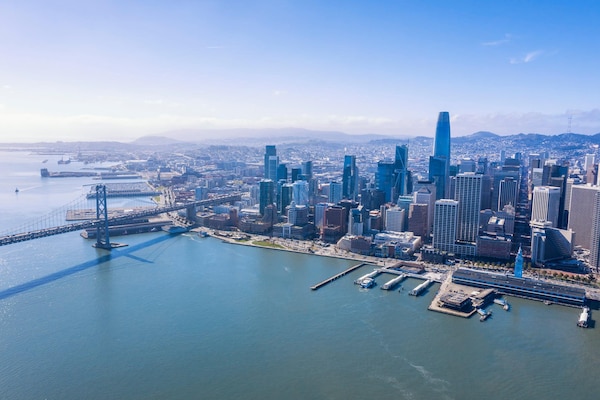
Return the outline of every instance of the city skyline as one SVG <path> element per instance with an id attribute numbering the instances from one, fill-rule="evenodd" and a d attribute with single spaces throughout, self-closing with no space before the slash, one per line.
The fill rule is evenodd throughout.
<path id="1" fill-rule="evenodd" d="M 139 137 L 182 129 L 206 130 L 296 128 L 409 137 L 434 135 L 436 113 L 448 109 L 455 137 L 483 130 L 503 135 L 526 133 L 560 134 L 568 131 L 592 135 L 600 131 L 600 112 L 594 95 L 597 90 L 595 40 L 599 33 L 595 18 L 600 5 L 591 1 L 573 2 L 559 1 L 547 6 L 511 1 L 484 5 L 473 1 L 416 3 L 404 1 L 364 2 L 233 1 L 229 2 L 112 2 L 84 3 L 67 0 L 50 2 L 7 2 L 0 6 L 0 29 L 4 61 L 0 69 L 0 128 L 2 141 L 134 140 Z"/>

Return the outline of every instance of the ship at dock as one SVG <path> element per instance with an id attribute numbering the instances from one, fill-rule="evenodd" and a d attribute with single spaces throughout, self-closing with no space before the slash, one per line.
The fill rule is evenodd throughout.
<path id="1" fill-rule="evenodd" d="M 587 328 L 589 323 L 589 311 L 590 311 L 589 307 L 585 306 L 583 308 L 578 320 L 577 325 L 578 327 Z"/>

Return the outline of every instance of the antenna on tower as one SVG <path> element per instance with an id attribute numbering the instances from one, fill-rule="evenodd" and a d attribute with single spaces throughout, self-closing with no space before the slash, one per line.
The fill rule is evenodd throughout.
<path id="1" fill-rule="evenodd" d="M 571 131 L 572 115 L 569 115 L 568 118 L 568 132 L 566 133 L 572 133 Z"/>

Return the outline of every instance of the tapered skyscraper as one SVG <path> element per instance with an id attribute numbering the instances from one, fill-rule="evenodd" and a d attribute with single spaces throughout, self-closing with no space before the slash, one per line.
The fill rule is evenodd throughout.
<path id="1" fill-rule="evenodd" d="M 439 199 L 448 197 L 447 189 L 447 185 L 449 177 L 450 151 L 450 120 L 448 112 L 440 112 L 439 114 L 434 142 L 433 154 L 429 160 L 429 179 L 435 183 L 436 187 L 436 197 Z"/>

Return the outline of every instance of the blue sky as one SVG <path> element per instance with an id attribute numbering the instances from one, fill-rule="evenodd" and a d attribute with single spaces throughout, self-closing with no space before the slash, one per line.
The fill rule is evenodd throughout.
<path id="1" fill-rule="evenodd" d="M 128 140 L 176 129 L 276 128 L 288 127 L 400 136 L 433 135 L 438 111 L 447 110 L 451 113 L 453 137 L 485 129 L 502 135 L 523 132 L 566 133 L 570 115 L 572 132 L 591 134 L 600 132 L 599 75 L 600 1 L 451 1 L 225 0 L 167 1 L 3 0 L 0 4 L 0 140 Z"/>

